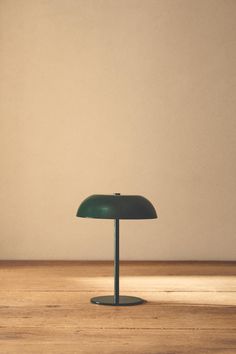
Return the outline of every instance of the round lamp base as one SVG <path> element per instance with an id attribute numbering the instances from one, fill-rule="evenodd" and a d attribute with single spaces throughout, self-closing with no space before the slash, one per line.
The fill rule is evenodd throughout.
<path id="1" fill-rule="evenodd" d="M 129 296 L 119 296 L 119 303 L 115 303 L 114 300 L 114 295 L 110 295 L 106 296 L 100 296 L 92 298 L 91 299 L 90 301 L 95 304 L 101 305 L 116 306 L 129 306 L 141 304 L 145 302 L 146 301 L 142 299 L 137 297 Z"/>

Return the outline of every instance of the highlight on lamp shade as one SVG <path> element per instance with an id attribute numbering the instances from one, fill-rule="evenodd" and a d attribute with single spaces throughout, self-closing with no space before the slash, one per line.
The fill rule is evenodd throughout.
<path id="1" fill-rule="evenodd" d="M 95 194 L 90 196 L 83 201 L 79 207 L 76 216 L 79 217 L 90 218 L 113 219 L 151 219 L 158 218 L 154 207 L 150 201 L 144 197 L 139 195 L 121 195 L 117 193 L 113 195 Z"/>

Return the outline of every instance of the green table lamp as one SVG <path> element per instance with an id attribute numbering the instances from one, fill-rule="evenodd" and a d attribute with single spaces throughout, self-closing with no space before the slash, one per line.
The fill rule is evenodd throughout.
<path id="1" fill-rule="evenodd" d="M 149 200 L 142 196 L 136 195 L 122 195 L 118 192 L 113 195 L 106 195 L 98 194 L 90 196 L 83 201 L 79 207 L 76 216 L 78 217 L 108 219 L 114 219 L 114 238 L 115 243 L 114 264 L 114 295 L 102 296 L 92 298 L 91 302 L 95 304 L 117 306 L 127 306 L 141 304 L 145 301 L 138 297 L 119 295 L 119 219 L 151 219 L 158 218 L 154 207 Z"/>

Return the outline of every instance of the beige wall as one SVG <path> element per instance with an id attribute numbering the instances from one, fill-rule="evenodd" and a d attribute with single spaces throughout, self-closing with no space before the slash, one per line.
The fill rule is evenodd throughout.
<path id="1" fill-rule="evenodd" d="M 232 260 L 236 255 L 236 197 L 235 193 L 236 111 L 235 103 L 236 79 L 236 1 L 231 0 L 50 0 L 0 0 L 0 77 L 0 145 L 0 197 L 0 259 L 113 259 L 113 221 L 75 218 L 75 213 L 80 202 L 90 194 L 103 193 L 141 194 L 150 199 L 157 208 L 159 219 L 143 221 L 121 221 L 121 259 Z"/>

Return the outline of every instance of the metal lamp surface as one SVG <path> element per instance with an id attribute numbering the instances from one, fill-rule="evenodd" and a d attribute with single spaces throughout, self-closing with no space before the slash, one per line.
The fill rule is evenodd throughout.
<path id="1" fill-rule="evenodd" d="M 143 196 L 135 195 L 121 195 L 119 192 L 112 195 L 96 194 L 90 196 L 83 201 L 79 207 L 76 216 L 86 218 L 114 219 L 114 242 L 115 240 L 114 249 L 114 295 L 102 296 L 92 298 L 91 302 L 96 304 L 118 306 L 129 306 L 144 303 L 144 300 L 140 298 L 131 296 L 123 296 L 119 294 L 119 220 L 124 219 L 128 220 L 133 219 L 151 219 L 158 218 L 154 207 L 150 201 Z"/>
<path id="2" fill-rule="evenodd" d="M 157 218 L 157 215 L 155 209 L 149 200 L 142 196 L 136 195 L 121 195 L 117 193 L 113 195 L 103 195 L 98 194 L 92 195 L 85 199 L 81 204 L 77 212 L 78 217 L 98 218 L 105 219 L 150 219 Z"/>

